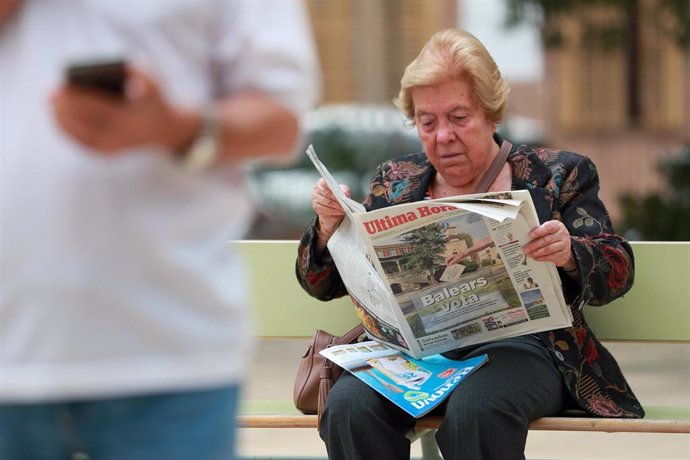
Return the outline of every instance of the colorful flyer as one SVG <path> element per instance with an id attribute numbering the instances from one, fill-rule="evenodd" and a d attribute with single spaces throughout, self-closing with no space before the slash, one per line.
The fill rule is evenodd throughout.
<path id="1" fill-rule="evenodd" d="M 360 343 L 329 347 L 320 352 L 323 356 L 347 370 L 414 417 L 418 418 L 426 414 L 441 403 L 452 391 L 462 391 L 460 383 L 488 361 L 487 354 L 461 361 L 447 359 L 440 355 L 434 355 L 421 359 L 417 359 L 375 341 L 368 341 Z"/>

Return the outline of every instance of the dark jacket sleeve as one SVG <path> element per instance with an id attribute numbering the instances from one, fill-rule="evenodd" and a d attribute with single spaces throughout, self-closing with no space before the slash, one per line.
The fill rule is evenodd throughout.
<path id="1" fill-rule="evenodd" d="M 309 224 L 302 236 L 298 248 L 298 253 L 296 263 L 296 275 L 299 283 L 308 294 L 320 300 L 325 301 L 344 296 L 347 292 L 333 260 L 327 249 L 321 257 L 317 257 L 314 252 L 315 230 L 318 217 Z"/>
<path id="2" fill-rule="evenodd" d="M 298 254 L 296 264 L 296 275 L 299 283 L 308 294 L 318 299 L 326 301 L 346 295 L 347 291 L 332 258 L 327 250 L 319 258 L 314 254 L 315 230 L 318 217 L 316 217 L 306 229 L 301 238 L 298 248 Z M 365 209 L 369 210 L 390 205 L 383 194 L 375 192 L 382 188 L 385 181 L 384 177 L 388 162 L 384 162 L 377 167 L 369 182 L 370 191 L 363 204 Z"/>
<path id="3" fill-rule="evenodd" d="M 578 265 L 580 276 L 579 287 L 566 276 L 563 276 L 566 294 L 577 292 L 578 305 L 585 303 L 595 306 L 607 304 L 626 293 L 632 286 L 634 279 L 634 259 L 631 247 L 625 239 L 615 233 L 608 213 L 603 203 L 598 197 L 599 187 L 598 175 L 594 163 L 584 156 L 572 155 L 577 161 L 563 182 L 561 192 L 559 196 L 560 218 L 570 232 L 573 253 Z"/>

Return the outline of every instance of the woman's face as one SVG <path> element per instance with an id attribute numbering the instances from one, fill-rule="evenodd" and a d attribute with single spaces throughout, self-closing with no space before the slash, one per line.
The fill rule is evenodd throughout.
<path id="1" fill-rule="evenodd" d="M 412 97 L 415 109 L 414 117 L 418 134 L 429 160 L 448 185 L 459 188 L 472 184 L 488 167 L 493 158 L 492 152 L 498 147 L 493 139 L 496 123 L 488 119 L 472 93 L 470 84 L 464 81 L 450 81 L 438 85 L 419 87 L 412 90 Z"/>

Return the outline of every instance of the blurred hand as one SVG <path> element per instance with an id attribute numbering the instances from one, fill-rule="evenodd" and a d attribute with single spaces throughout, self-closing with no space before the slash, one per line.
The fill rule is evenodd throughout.
<path id="1" fill-rule="evenodd" d="M 532 230 L 529 234 L 531 241 L 523 247 L 523 252 L 529 257 L 537 261 L 546 262 L 552 262 L 557 266 L 561 267 L 566 266 L 571 267 L 577 265 L 571 251 L 571 241 L 569 232 L 562 222 L 555 220 L 550 220 Z"/>
<path id="2" fill-rule="evenodd" d="M 24 0 L 0 0 L 0 27 L 2 27 L 4 23 L 6 23 L 14 12 L 15 12 L 23 1 Z"/>
<path id="3" fill-rule="evenodd" d="M 317 235 L 322 239 L 327 241 L 336 229 L 342 220 L 345 214 L 343 209 L 329 188 L 325 180 L 322 178 L 318 180 L 313 189 L 312 196 L 312 206 L 319 218 L 317 228 Z M 340 183 L 341 190 L 349 197 L 350 193 L 349 187 Z"/>
<path id="4" fill-rule="evenodd" d="M 125 98 L 121 99 L 95 90 L 82 88 L 67 84 L 59 88 L 53 95 L 51 99 L 55 117 L 60 127 L 77 142 L 107 155 L 111 155 L 128 148 L 144 145 L 157 145 L 173 150 L 184 145 L 186 140 L 191 138 L 198 127 L 189 122 L 189 118 L 183 118 L 164 98 L 157 83 L 148 75 L 140 71 L 128 68 Z"/>

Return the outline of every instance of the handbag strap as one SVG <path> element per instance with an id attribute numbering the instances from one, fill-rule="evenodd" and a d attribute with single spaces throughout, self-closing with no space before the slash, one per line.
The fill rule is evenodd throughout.
<path id="1" fill-rule="evenodd" d="M 502 168 L 507 158 L 512 147 L 512 143 L 506 140 L 503 140 L 499 151 L 487 171 L 482 178 L 475 192 L 476 193 L 483 193 L 487 191 L 490 186 L 494 181 Z"/>
<path id="2" fill-rule="evenodd" d="M 360 323 L 333 342 L 334 345 L 340 345 L 352 343 L 354 340 L 365 332 L 363 325 Z"/>

